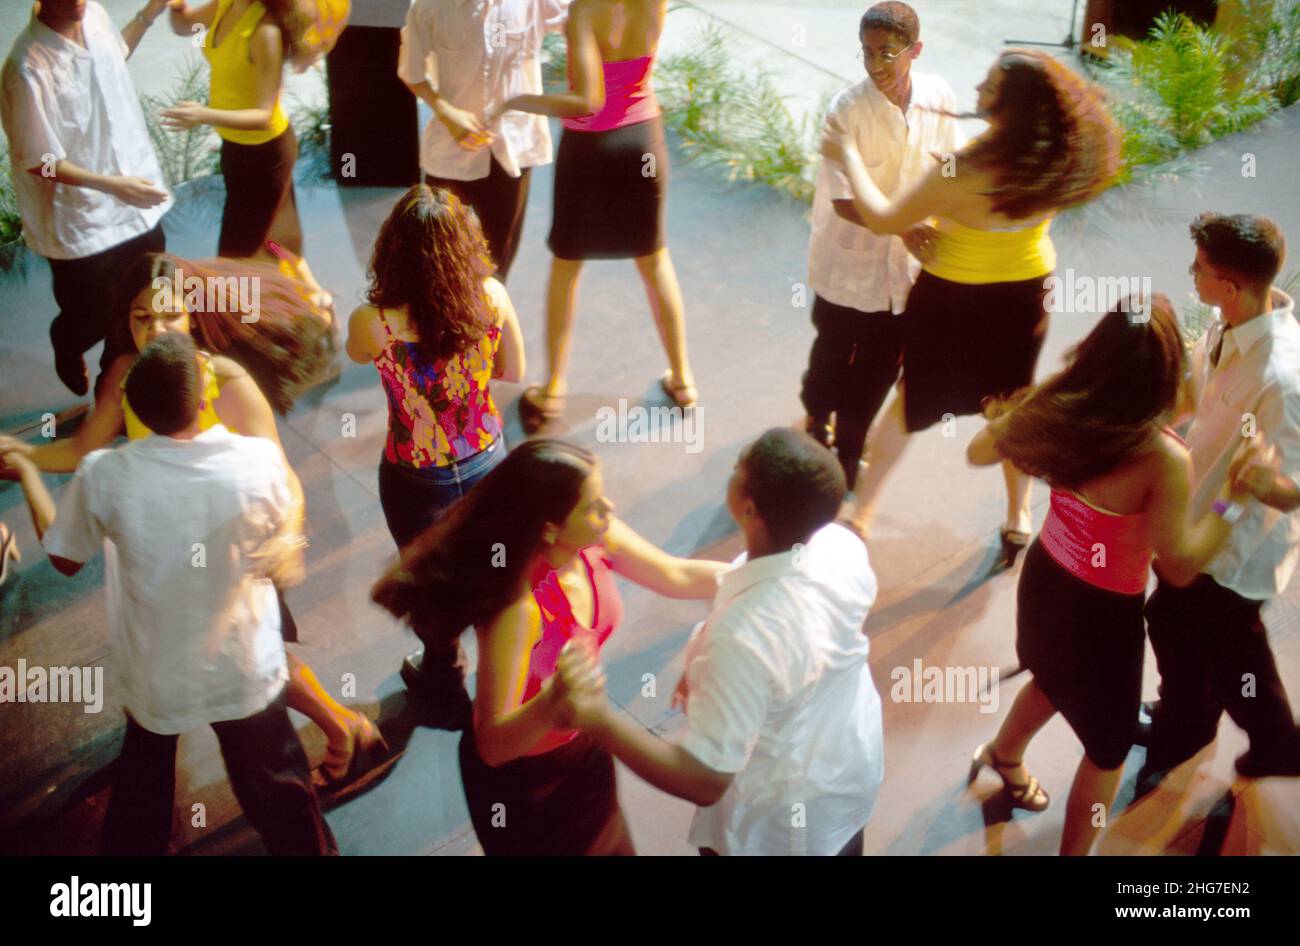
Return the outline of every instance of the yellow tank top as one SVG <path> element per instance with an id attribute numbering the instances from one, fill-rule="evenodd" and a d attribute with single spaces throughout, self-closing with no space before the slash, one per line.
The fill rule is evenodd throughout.
<path id="1" fill-rule="evenodd" d="M 1055 250 L 1049 234 L 1051 217 L 1034 226 L 1012 230 L 984 230 L 972 228 L 941 217 L 937 224 L 940 236 L 935 245 L 935 257 L 923 266 L 924 270 L 940 278 L 958 283 L 975 284 L 1023 281 L 1045 276 L 1054 270 L 1056 263 Z"/>
<path id="2" fill-rule="evenodd" d="M 257 107 L 255 74 L 250 53 L 251 38 L 266 12 L 264 5 L 258 0 L 250 4 L 231 31 L 224 36 L 219 46 L 213 47 L 213 38 L 234 0 L 219 0 L 212 26 L 204 37 L 203 51 L 211 70 L 209 104 L 215 110 L 238 110 Z M 270 127 L 263 130 L 242 130 L 216 126 L 215 131 L 222 139 L 240 144 L 255 145 L 273 140 L 288 128 L 288 119 L 278 96 Z"/>
<path id="3" fill-rule="evenodd" d="M 214 404 L 220 393 L 220 386 L 212 358 L 205 353 L 201 353 L 201 368 L 203 376 L 203 398 L 200 408 L 200 429 L 205 431 L 221 422 L 216 413 Z M 123 390 L 121 405 L 125 422 L 126 434 L 129 440 L 138 440 L 149 436 L 152 432 L 138 417 L 129 405 L 125 393 L 125 378 L 122 383 Z"/>

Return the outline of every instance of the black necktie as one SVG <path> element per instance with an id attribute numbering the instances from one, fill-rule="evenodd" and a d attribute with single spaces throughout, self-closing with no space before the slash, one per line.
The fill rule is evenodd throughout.
<path id="1" fill-rule="evenodd" d="M 1231 329 L 1225 328 L 1212 350 L 1210 354 L 1211 367 L 1217 367 L 1222 353 L 1223 344 L 1227 333 Z"/>

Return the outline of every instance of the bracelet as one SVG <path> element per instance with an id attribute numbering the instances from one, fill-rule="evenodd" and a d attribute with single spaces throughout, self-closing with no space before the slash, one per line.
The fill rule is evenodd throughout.
<path id="1" fill-rule="evenodd" d="M 1242 516 L 1245 510 L 1244 506 L 1234 501 L 1225 500 L 1219 499 L 1213 505 L 1213 511 L 1223 519 L 1227 524 L 1232 525 L 1236 523 Z"/>
<path id="2" fill-rule="evenodd" d="M 281 540 L 288 546 L 293 549 L 306 549 L 309 544 L 304 535 L 300 532 L 295 532 L 291 533 L 285 533 L 281 536 Z"/>

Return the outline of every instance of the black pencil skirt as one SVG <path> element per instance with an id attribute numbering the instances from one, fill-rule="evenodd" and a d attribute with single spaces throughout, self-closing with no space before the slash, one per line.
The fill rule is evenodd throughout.
<path id="1" fill-rule="evenodd" d="M 223 140 L 220 153 L 221 169 L 226 189 L 218 252 L 221 257 L 251 257 L 268 241 L 272 237 L 296 255 L 302 255 L 301 225 L 297 218 L 296 197 L 293 184 L 293 172 L 298 153 L 297 139 L 290 126 L 276 138 L 262 144 L 246 145 Z M 288 217 L 288 225 L 275 226 L 283 211 Z"/>

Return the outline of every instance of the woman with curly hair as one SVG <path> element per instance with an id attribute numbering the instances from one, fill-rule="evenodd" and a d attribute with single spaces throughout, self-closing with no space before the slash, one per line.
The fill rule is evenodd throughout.
<path id="1" fill-rule="evenodd" d="M 170 18 L 173 33 L 187 37 L 201 30 L 203 53 L 211 72 L 209 105 L 184 100 L 162 111 L 164 127 L 183 132 L 198 125 L 211 125 L 221 139 L 221 170 L 227 188 L 218 247 L 219 256 L 273 258 L 266 245 L 269 238 L 301 257 L 303 240 L 292 177 L 299 147 L 281 100 L 283 63 L 299 60 L 312 22 L 300 0 L 211 0 L 191 9 L 184 0 L 172 0 Z"/>
<path id="2" fill-rule="evenodd" d="M 491 379 L 519 382 L 524 373 L 524 347 L 515 312 L 505 288 L 492 276 L 493 266 L 476 215 L 450 191 L 421 184 L 411 187 L 398 201 L 378 233 L 369 267 L 368 303 L 356 308 L 350 319 L 346 352 L 354 362 L 375 364 L 388 401 L 388 432 L 379 469 L 379 495 L 387 526 L 399 550 L 405 548 L 431 524 L 441 511 L 458 499 L 504 458 L 503 421 L 489 390 Z M 446 725 L 463 726 L 469 705 L 458 647 L 454 641 L 437 654 L 412 655 L 402 669 L 407 685 L 435 702 Z"/>
<path id="3" fill-rule="evenodd" d="M 1055 266 L 1055 251 L 1047 230 L 1059 210 L 1088 201 L 1110 185 L 1119 169 L 1120 131 L 1106 107 L 1102 91 L 1050 57 L 1037 51 L 1005 50 L 978 88 L 978 113 L 990 127 L 954 155 L 944 156 L 928 175 L 891 205 L 885 200 L 866 171 L 855 142 L 834 120 L 828 123 L 821 153 L 844 163 L 854 189 L 856 209 L 865 226 L 878 233 L 899 234 L 917 224 L 936 217 L 935 232 L 922 254 L 923 270 L 910 295 L 903 317 L 903 372 L 898 391 L 871 441 L 867 467 L 856 487 L 851 522 L 865 535 L 886 475 L 900 457 L 908 434 L 927 428 L 943 418 L 978 413 L 987 398 L 1007 395 L 1031 383 L 1048 326 L 1047 281 Z M 1003 465 L 1008 501 L 1002 535 L 1002 563 L 1009 568 L 1028 542 L 1031 525 L 1029 479 L 1008 463 Z"/>

